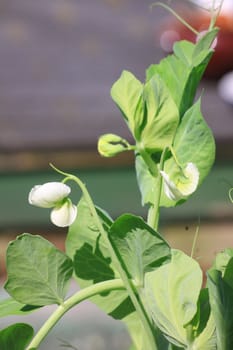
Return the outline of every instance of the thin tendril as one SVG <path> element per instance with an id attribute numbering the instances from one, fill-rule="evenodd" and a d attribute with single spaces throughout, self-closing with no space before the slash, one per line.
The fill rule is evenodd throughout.
<path id="1" fill-rule="evenodd" d="M 190 253 L 191 258 L 193 258 L 197 243 L 198 235 L 199 237 L 200 223 L 200 218 L 199 216 L 198 222 L 198 226 L 196 228 L 194 236 L 192 245 L 191 254 Z"/>
<path id="2" fill-rule="evenodd" d="M 171 13 L 173 15 L 185 26 L 192 32 L 196 35 L 197 35 L 200 33 L 187 22 L 174 10 L 170 7 L 160 2 L 156 2 L 150 5 L 150 9 L 151 9 L 156 6 L 159 6 L 165 9 Z"/>
<path id="3" fill-rule="evenodd" d="M 232 192 L 233 194 L 233 189 L 232 187 L 229 191 L 229 198 L 231 202 L 232 203 L 233 203 L 233 199 Z"/>

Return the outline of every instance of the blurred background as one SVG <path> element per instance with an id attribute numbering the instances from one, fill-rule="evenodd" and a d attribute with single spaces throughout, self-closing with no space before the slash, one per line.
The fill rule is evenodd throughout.
<path id="1" fill-rule="evenodd" d="M 145 209 L 141 208 L 134 170 L 132 154 L 123 154 L 113 159 L 103 159 L 97 153 L 96 146 L 98 138 L 102 133 L 113 132 L 128 139 L 128 129 L 110 97 L 109 89 L 124 69 L 131 71 L 143 81 L 145 69 L 171 52 L 173 42 L 184 38 L 193 41 L 194 37 L 167 12 L 159 7 L 150 10 L 151 1 L 129 0 L 0 0 L 0 221 L 0 278 L 5 279 L 5 250 L 9 241 L 22 232 L 38 233 L 53 241 L 59 248 L 63 249 L 66 230 L 57 229 L 50 224 L 49 211 L 29 206 L 27 197 L 32 185 L 61 179 L 49 166 L 50 161 L 58 168 L 75 173 L 85 182 L 96 204 L 105 209 L 114 217 L 126 211 L 145 216 Z M 203 94 L 202 111 L 216 138 L 217 150 L 216 164 L 208 178 L 188 203 L 173 210 L 163 210 L 161 216 L 162 230 L 172 245 L 190 252 L 195 231 L 199 224 L 199 236 L 196 249 L 196 255 L 204 269 L 209 267 L 217 251 L 233 245 L 233 207 L 228 196 L 229 188 L 233 186 L 233 72 L 233 11 L 231 1 L 225 0 L 227 4 L 219 19 L 220 32 L 214 56 L 200 85 L 199 94 Z M 81 309 L 81 314 L 75 322 L 79 331 L 73 330 L 67 320 L 65 338 L 74 337 L 73 345 L 80 349 L 107 349 L 111 344 L 111 349 L 127 349 L 129 343 L 122 325 L 103 317 L 103 324 L 94 320 L 91 314 L 99 315 L 98 311 L 87 303 Z M 187 1 L 173 1 L 172 6 L 198 30 L 204 30 L 208 19 L 208 13 L 188 5 Z M 56 340 L 57 344 L 47 343 L 40 349 L 55 349 L 63 343 Z M 89 329 L 90 317 L 95 330 L 90 338 Z M 46 312 L 42 311 L 37 317 L 38 325 Z M 74 200 L 79 200 L 79 192 L 74 190 Z M 54 331 L 57 338 L 61 332 L 59 326 Z M 0 328 L 6 325 L 0 319 Z"/>

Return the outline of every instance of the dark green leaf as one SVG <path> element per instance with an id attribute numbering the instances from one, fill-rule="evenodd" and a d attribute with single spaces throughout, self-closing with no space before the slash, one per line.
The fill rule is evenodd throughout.
<path id="1" fill-rule="evenodd" d="M 141 287 L 144 283 L 144 276 L 146 272 L 152 271 L 170 260 L 170 249 L 168 243 L 156 232 L 152 228 L 146 224 L 142 218 L 130 214 L 126 214 L 121 216 L 115 221 L 110 230 L 110 238 L 130 278 L 134 279 Z"/>
<path id="2" fill-rule="evenodd" d="M 213 268 L 207 272 L 207 284 L 209 289 L 210 301 L 212 311 L 216 326 L 217 344 L 217 349 L 225 350 L 229 350 L 233 349 L 233 294 L 233 290 L 224 279 L 221 272 Z"/>
<path id="3" fill-rule="evenodd" d="M 22 323 L 18 323 L 13 325 L 12 325 L 0 331 L 0 349 L 3 350 L 25 350 L 26 347 L 29 343 L 32 338 L 33 334 L 33 329 L 30 325 Z"/>
<path id="4" fill-rule="evenodd" d="M 8 278 L 5 287 L 7 291 L 13 298 L 21 303 L 39 306 L 53 304 L 58 304 L 62 303 L 65 297 L 73 269 L 72 261 L 65 254 L 60 251 L 50 242 L 39 236 L 27 234 L 23 234 L 9 244 L 7 251 L 7 270 Z"/>
<path id="5" fill-rule="evenodd" d="M 70 227 L 66 242 L 66 247 L 68 255 L 74 260 L 74 266 L 76 277 L 81 288 L 84 288 L 98 282 L 116 278 L 119 278 L 118 272 L 112 263 L 109 252 L 93 219 L 92 215 L 88 206 L 83 198 L 79 201 L 78 210 L 79 214 L 74 224 Z M 132 303 L 130 301 L 126 292 L 122 290 L 123 291 L 114 291 L 93 297 L 92 300 L 95 303 L 107 313 L 112 315 L 112 317 L 120 319 L 133 311 Z M 112 224 L 112 221 L 107 214 L 100 209 L 96 208 L 100 219 L 107 234 Z"/>

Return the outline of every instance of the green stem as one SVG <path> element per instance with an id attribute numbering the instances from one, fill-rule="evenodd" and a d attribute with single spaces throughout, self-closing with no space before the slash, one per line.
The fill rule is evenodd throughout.
<path id="1" fill-rule="evenodd" d="M 222 0 L 217 10 L 215 10 L 215 0 L 213 0 L 213 2 L 211 10 L 211 19 L 209 27 L 209 31 L 210 31 L 215 27 L 216 21 L 221 11 L 221 10 L 224 0 Z"/>
<path id="2" fill-rule="evenodd" d="M 104 240 L 107 247 L 113 263 L 117 269 L 132 302 L 137 313 L 141 320 L 148 338 L 150 345 L 150 350 L 158 350 L 154 333 L 152 322 L 149 318 L 141 300 L 140 299 L 137 293 L 134 285 L 132 281 L 128 277 L 127 273 L 124 269 L 122 265 L 121 257 L 116 253 L 108 236 L 108 233 L 104 229 L 97 213 L 93 202 L 88 192 L 84 183 L 77 177 L 71 174 L 65 173 L 57 169 L 52 165 L 51 165 L 56 171 L 66 176 L 63 182 L 70 180 L 72 180 L 78 184 L 88 205 L 91 212 L 92 216 L 101 235 Z"/>
<path id="3" fill-rule="evenodd" d="M 144 146 L 140 145 L 141 144 L 137 145 L 137 149 L 139 152 L 139 153 L 143 159 L 147 166 L 149 170 L 152 175 L 153 176 L 157 176 L 158 173 L 158 169 L 156 164 L 151 157 L 152 156 L 148 153 L 146 151 L 143 147 Z"/>
<path id="4" fill-rule="evenodd" d="M 196 246 L 199 233 L 200 223 L 199 224 L 196 229 L 193 241 L 191 252 L 190 256 L 191 256 L 192 259 L 194 256 Z"/>
<path id="5" fill-rule="evenodd" d="M 42 341 L 56 324 L 66 312 L 67 312 L 73 307 L 81 302 L 94 296 L 101 293 L 110 291 L 114 290 L 125 289 L 124 285 L 121 279 L 113 279 L 115 280 L 110 280 L 98 283 L 90 286 L 86 288 L 79 291 L 69 298 L 61 305 L 58 306 L 58 307 L 43 325 L 39 330 L 31 342 L 26 349 L 27 350 L 33 349 L 37 349 Z"/>
<path id="6" fill-rule="evenodd" d="M 160 204 L 162 189 L 162 177 L 159 172 L 158 177 L 158 182 L 156 188 L 156 194 L 154 199 L 154 203 L 150 206 L 148 213 L 147 223 L 153 228 L 156 230 L 158 229 L 160 212 L 159 207 L 160 209 Z M 163 170 L 164 166 L 165 159 L 168 148 L 165 148 L 162 153 L 160 162 L 159 167 L 159 171 Z"/>

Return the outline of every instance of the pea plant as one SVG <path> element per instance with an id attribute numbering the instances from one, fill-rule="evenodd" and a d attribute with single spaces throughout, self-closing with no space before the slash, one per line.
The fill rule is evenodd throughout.
<path id="1" fill-rule="evenodd" d="M 4 286 L 10 297 L 0 302 L 0 316 L 17 315 L 23 316 L 51 304 L 58 305 L 35 335 L 31 325 L 22 322 L 11 325 L 0 331 L 0 350 L 38 350 L 41 343 L 65 313 L 86 299 L 90 299 L 107 314 L 123 322 L 127 328 L 132 339 L 131 350 L 233 350 L 233 248 L 218 252 L 212 266 L 207 272 L 206 284 L 203 280 L 203 272 L 197 260 L 180 250 L 172 248 L 159 232 L 160 207 L 173 207 L 185 203 L 201 184 L 208 174 L 213 164 L 215 156 L 215 143 L 213 135 L 202 115 L 201 108 L 202 97 L 197 96 L 197 88 L 214 50 L 212 46 L 218 32 L 215 22 L 219 8 L 215 3 L 211 8 L 210 28 L 204 33 L 197 33 L 196 44 L 186 41 L 175 42 L 173 53 L 147 69 L 145 82 L 140 82 L 130 71 L 124 71 L 111 88 L 111 97 L 118 107 L 132 135 L 134 142 L 130 142 L 115 134 L 105 134 L 99 138 L 98 151 L 102 156 L 111 157 L 126 151 L 134 152 L 136 175 L 143 205 L 148 207 L 147 219 L 128 213 L 113 220 L 107 212 L 95 205 L 85 185 L 80 178 L 51 167 L 61 175 L 61 182 L 51 182 L 33 187 L 29 194 L 29 204 L 51 209 L 51 220 L 56 226 L 68 227 L 65 253 L 41 236 L 24 233 L 9 243 L 6 256 L 7 280 Z M 74 182 L 81 191 L 81 198 L 76 206 L 70 199 L 70 182 Z M 73 277 L 80 289 L 70 296 L 68 288 Z"/>

